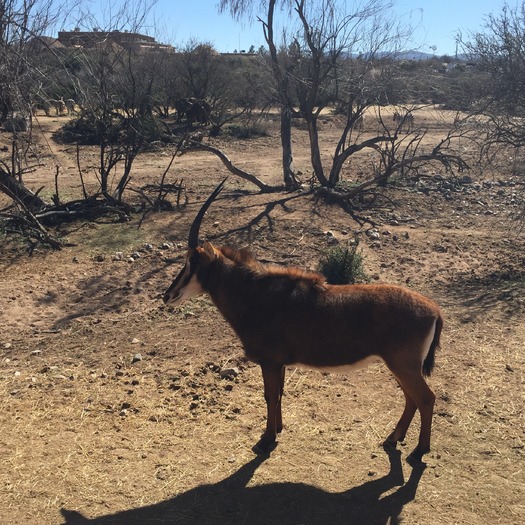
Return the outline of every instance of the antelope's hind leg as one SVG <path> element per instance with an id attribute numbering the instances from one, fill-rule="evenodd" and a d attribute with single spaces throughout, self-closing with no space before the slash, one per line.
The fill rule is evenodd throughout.
<path id="1" fill-rule="evenodd" d="M 422 374 L 422 363 L 418 362 L 409 363 L 405 362 L 386 362 L 388 367 L 396 378 L 405 395 L 405 407 L 397 426 L 384 443 L 385 447 L 394 446 L 399 441 L 403 440 L 417 408 L 421 417 L 421 424 L 418 445 L 407 458 L 408 462 L 413 465 L 421 464 L 423 455 L 430 451 L 431 430 L 435 395 L 426 382 Z"/>
<path id="2" fill-rule="evenodd" d="M 401 417 L 394 430 L 387 438 L 383 444 L 384 448 L 395 448 L 397 443 L 404 440 L 408 429 L 417 409 L 417 405 L 413 400 L 406 392 L 398 381 L 400 386 L 403 391 L 405 398 L 405 407 Z"/>
<path id="3" fill-rule="evenodd" d="M 418 445 L 407 458 L 408 462 L 413 465 L 420 465 L 422 462 L 422 456 L 430 451 L 431 430 L 433 415 L 433 411 L 435 400 L 435 393 L 430 389 L 422 375 L 421 370 L 416 373 L 402 374 L 395 374 L 406 396 L 410 397 L 420 413 L 421 420 L 421 424 Z M 401 418 L 400 422 L 401 430 L 403 420 L 404 413 Z"/>
<path id="4" fill-rule="evenodd" d="M 264 384 L 264 395 L 267 407 L 267 418 L 266 429 L 258 443 L 251 449 L 257 454 L 269 454 L 277 445 L 276 439 L 277 433 L 282 430 L 281 396 L 284 385 L 284 366 L 273 364 L 261 364 Z"/>

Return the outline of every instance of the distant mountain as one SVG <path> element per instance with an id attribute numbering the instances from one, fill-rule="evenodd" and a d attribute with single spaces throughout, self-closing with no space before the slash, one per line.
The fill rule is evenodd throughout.
<path id="1" fill-rule="evenodd" d="M 403 51 L 399 52 L 394 55 L 397 60 L 429 60 L 435 58 L 435 55 L 429 53 L 417 51 L 409 50 L 407 51 Z"/>
<path id="2" fill-rule="evenodd" d="M 459 54 L 456 56 L 453 54 L 439 54 L 439 55 L 417 51 L 404 51 L 398 53 L 395 55 L 396 59 L 401 60 L 428 60 L 437 58 L 448 57 L 452 60 L 457 61 L 467 61 L 468 59 L 467 55 L 463 54 Z"/>
<path id="3" fill-rule="evenodd" d="M 444 56 L 446 56 L 455 61 L 465 61 L 468 59 L 466 55 L 460 54 L 456 57 L 452 54 L 444 54 L 438 55 L 415 50 L 405 50 L 407 51 L 377 53 L 377 58 L 383 58 L 388 57 L 397 60 L 422 61 L 435 59 L 439 59 Z"/>

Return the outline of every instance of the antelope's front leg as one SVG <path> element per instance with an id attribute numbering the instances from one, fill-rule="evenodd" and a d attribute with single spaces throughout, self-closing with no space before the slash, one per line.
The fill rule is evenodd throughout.
<path id="1" fill-rule="evenodd" d="M 277 433 L 281 431 L 282 427 L 281 404 L 281 400 L 283 381 L 283 366 L 273 363 L 271 364 L 261 364 L 264 384 L 264 395 L 267 407 L 267 421 L 266 430 L 257 444 L 253 447 L 253 451 L 258 454 L 269 454 L 276 446 L 276 439 Z"/>

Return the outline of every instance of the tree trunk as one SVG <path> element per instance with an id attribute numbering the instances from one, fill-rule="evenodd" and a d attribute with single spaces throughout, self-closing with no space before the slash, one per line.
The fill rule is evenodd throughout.
<path id="1" fill-rule="evenodd" d="M 311 155 L 311 163 L 316 177 L 322 186 L 335 186 L 325 176 L 322 164 L 319 145 L 319 139 L 317 125 L 317 121 L 315 117 L 306 119 L 309 135 Z"/>
<path id="2" fill-rule="evenodd" d="M 48 204 L 18 181 L 7 172 L 0 168 L 0 191 L 2 191 L 10 197 L 20 201 L 30 210 L 38 210 L 46 207 Z"/>
<path id="3" fill-rule="evenodd" d="M 293 165 L 291 134 L 291 112 L 288 108 L 282 107 L 281 110 L 281 130 L 282 160 L 285 188 L 290 191 L 297 189 L 298 185 L 292 165 Z"/>

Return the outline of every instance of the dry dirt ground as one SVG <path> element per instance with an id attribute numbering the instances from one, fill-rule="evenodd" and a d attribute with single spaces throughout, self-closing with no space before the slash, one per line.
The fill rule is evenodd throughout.
<path id="1" fill-rule="evenodd" d="M 429 295 L 443 307 L 446 323 L 431 384 L 437 396 L 432 447 L 425 469 L 413 469 L 404 461 L 417 439 L 419 422 L 416 418 L 404 445 L 388 455 L 380 445 L 399 417 L 404 398 L 386 368 L 380 364 L 344 375 L 288 369 L 283 404 L 286 428 L 270 458 L 256 457 L 250 450 L 264 428 L 265 411 L 259 367 L 245 361 L 240 343 L 206 296 L 196 298 L 176 311 L 163 307 L 160 296 L 182 265 L 188 228 L 202 200 L 227 173 L 217 157 L 201 153 L 178 157 L 167 179 L 185 179 L 189 204 L 174 211 L 149 215 L 138 229 L 139 215 L 128 223 L 72 223 L 61 231 L 74 246 L 55 252 L 39 249 L 30 257 L 8 238 L 2 238 L 0 262 L 0 524 L 367 524 L 520 524 L 525 522 L 525 298 L 525 241 L 519 225 L 509 216 L 523 206 L 521 180 L 506 173 L 469 173 L 473 181 L 427 179 L 415 185 L 388 188 L 383 206 L 361 213 L 376 222 L 380 239 L 372 239 L 344 210 L 317 202 L 309 192 L 262 195 L 232 175 L 202 224 L 202 237 L 238 247 L 247 245 L 260 259 L 315 269 L 321 252 L 337 242 L 344 244 L 359 233 L 367 270 L 373 281 L 399 283 Z M 39 168 L 26 176 L 26 182 L 49 198 L 54 188 L 55 165 L 60 167 L 59 185 L 64 198 L 78 195 L 79 185 L 74 148 L 55 144 L 48 133 L 66 120 L 40 117 Z M 270 136 L 241 142 L 223 140 L 218 143 L 238 166 L 276 184 L 279 180 L 279 140 L 272 128 Z M 131 185 L 158 182 L 171 157 L 170 147 L 143 155 L 138 161 Z M 305 131 L 294 131 L 294 162 L 308 180 L 308 151 Z M 418 121 L 430 127 L 430 138 L 438 138 L 449 116 L 427 109 Z M 324 118 L 321 132 L 324 143 L 332 148 L 338 126 L 334 118 Z M 95 150 L 82 148 L 82 164 L 88 181 L 97 159 Z M 367 169 L 365 157 L 345 170 L 347 180 Z M 235 366 L 240 369 L 237 378 L 221 378 L 220 369 Z M 141 255 L 132 262 L 127 261 L 133 251 Z"/>

